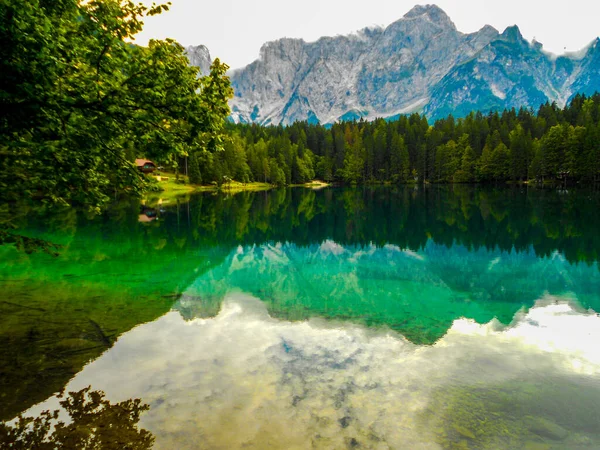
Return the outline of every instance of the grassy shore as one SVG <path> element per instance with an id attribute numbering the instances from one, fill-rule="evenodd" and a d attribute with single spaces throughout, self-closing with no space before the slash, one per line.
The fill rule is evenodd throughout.
<path id="1" fill-rule="evenodd" d="M 229 193 L 236 193 L 246 191 L 262 191 L 269 190 L 275 187 L 274 185 L 268 183 L 256 182 L 246 183 L 242 183 L 235 181 L 230 181 L 232 182 L 224 183 L 220 188 L 215 185 L 207 186 L 198 186 L 196 190 L 205 191 L 213 191 L 218 190 Z"/>
<path id="2" fill-rule="evenodd" d="M 242 183 L 235 181 L 227 182 L 218 187 L 216 184 L 210 185 L 198 185 L 190 184 L 188 177 L 180 174 L 178 177 L 173 173 L 161 171 L 148 176 L 156 179 L 156 186 L 162 190 L 151 191 L 146 194 L 144 198 L 152 203 L 160 199 L 160 203 L 168 203 L 177 199 L 182 200 L 195 192 L 203 192 L 220 191 L 225 193 L 234 194 L 241 192 L 253 192 L 269 190 L 277 186 L 268 183 L 260 182 Z M 291 185 L 290 187 L 304 187 L 314 189 L 320 189 L 329 186 L 329 184 L 319 180 L 314 180 L 304 184 Z"/>
<path id="3" fill-rule="evenodd" d="M 274 186 L 268 183 L 255 182 L 249 183 L 241 183 L 234 181 L 226 183 L 220 186 L 214 185 L 198 185 L 190 184 L 188 177 L 180 174 L 177 178 L 176 174 L 161 171 L 148 176 L 157 179 L 157 186 L 162 190 L 158 191 L 150 191 L 145 195 L 145 199 L 153 201 L 159 199 L 163 201 L 160 203 L 167 203 L 176 199 L 182 199 L 195 192 L 220 191 L 233 194 L 246 191 L 265 191 L 273 188 Z"/>
<path id="4" fill-rule="evenodd" d="M 320 180 L 313 180 L 304 184 L 296 185 L 302 187 L 306 187 L 317 190 L 320 189 L 330 186 L 330 183 L 324 182 Z"/>

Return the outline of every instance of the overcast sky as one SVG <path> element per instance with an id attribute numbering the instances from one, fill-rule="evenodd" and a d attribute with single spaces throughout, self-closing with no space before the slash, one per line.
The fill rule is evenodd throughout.
<path id="1" fill-rule="evenodd" d="M 174 38 L 185 46 L 203 44 L 208 47 L 213 58 L 218 57 L 233 68 L 241 67 L 255 60 L 263 43 L 283 37 L 303 38 L 311 42 L 322 36 L 345 34 L 373 25 L 387 26 L 401 17 L 415 5 L 414 0 L 306 0 L 290 2 L 279 0 L 173 0 L 171 10 L 159 16 L 145 19 L 145 30 L 137 37 L 136 42 L 143 45 L 151 38 Z M 534 38 L 543 43 L 546 50 L 559 54 L 579 50 L 600 35 L 600 0 L 439 0 L 435 3 L 448 14 L 459 30 L 466 33 L 473 32 L 488 24 L 502 31 L 508 26 L 517 24 L 528 41 Z"/>

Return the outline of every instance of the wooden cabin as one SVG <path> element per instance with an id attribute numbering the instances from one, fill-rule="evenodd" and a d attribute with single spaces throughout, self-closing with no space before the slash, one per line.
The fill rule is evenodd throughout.
<path id="1" fill-rule="evenodd" d="M 139 170 L 144 173 L 152 173 L 157 168 L 155 164 L 152 161 L 144 159 L 136 159 L 136 165 L 138 169 Z"/>

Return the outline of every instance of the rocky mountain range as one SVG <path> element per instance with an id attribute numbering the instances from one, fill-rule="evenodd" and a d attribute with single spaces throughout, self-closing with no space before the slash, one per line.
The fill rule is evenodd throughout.
<path id="1" fill-rule="evenodd" d="M 502 34 L 489 25 L 472 34 L 461 33 L 444 11 L 435 5 L 415 6 L 403 17 L 385 28 L 367 28 L 347 36 L 324 37 L 314 42 L 285 38 L 264 44 L 257 60 L 245 67 L 229 73 L 235 93 L 230 103 L 232 121 L 264 124 L 288 124 L 300 120 L 323 124 L 362 118 L 370 120 L 380 117 L 389 118 L 414 112 L 425 113 L 429 119 L 441 118 L 451 113 L 459 118 L 474 110 L 485 112 L 523 106 L 536 108 L 547 100 L 563 106 L 577 93 L 591 94 L 600 90 L 600 47 L 598 38 L 580 52 L 557 57 L 545 51 L 541 43 L 525 41 L 517 26 L 509 27 Z M 187 48 L 191 63 L 202 67 L 210 57 L 204 46 Z"/>

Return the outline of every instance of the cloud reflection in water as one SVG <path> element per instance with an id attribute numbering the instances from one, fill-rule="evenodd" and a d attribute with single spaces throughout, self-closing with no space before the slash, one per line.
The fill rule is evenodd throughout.
<path id="1" fill-rule="evenodd" d="M 553 448 L 594 448 L 600 441 L 593 424 L 600 418 L 600 348 L 600 317 L 574 309 L 565 299 L 548 297 L 539 301 L 528 313 L 520 313 L 507 328 L 495 321 L 482 325 L 466 319 L 457 320 L 447 334 L 433 346 L 417 346 L 392 331 L 318 319 L 295 323 L 270 318 L 263 302 L 240 292 L 229 293 L 217 317 L 187 321 L 174 311 L 121 337 L 114 347 L 88 366 L 72 380 L 67 389 L 74 390 L 90 385 L 106 392 L 111 401 L 139 396 L 152 407 L 140 423 L 157 437 L 157 448 L 263 449 L 268 448 L 400 448 L 423 449 L 450 448 L 464 441 L 468 448 L 506 448 L 538 442 Z M 476 398 L 479 391 L 492 409 L 481 413 L 517 427 L 508 434 L 482 425 L 475 427 L 470 417 L 459 418 L 449 405 L 487 404 Z M 542 399 L 563 388 L 570 394 L 562 398 L 562 412 Z M 473 400 L 452 398 L 463 390 L 474 393 Z M 500 398 L 503 394 L 514 407 L 502 411 Z M 53 408 L 52 400 L 33 409 Z"/>

